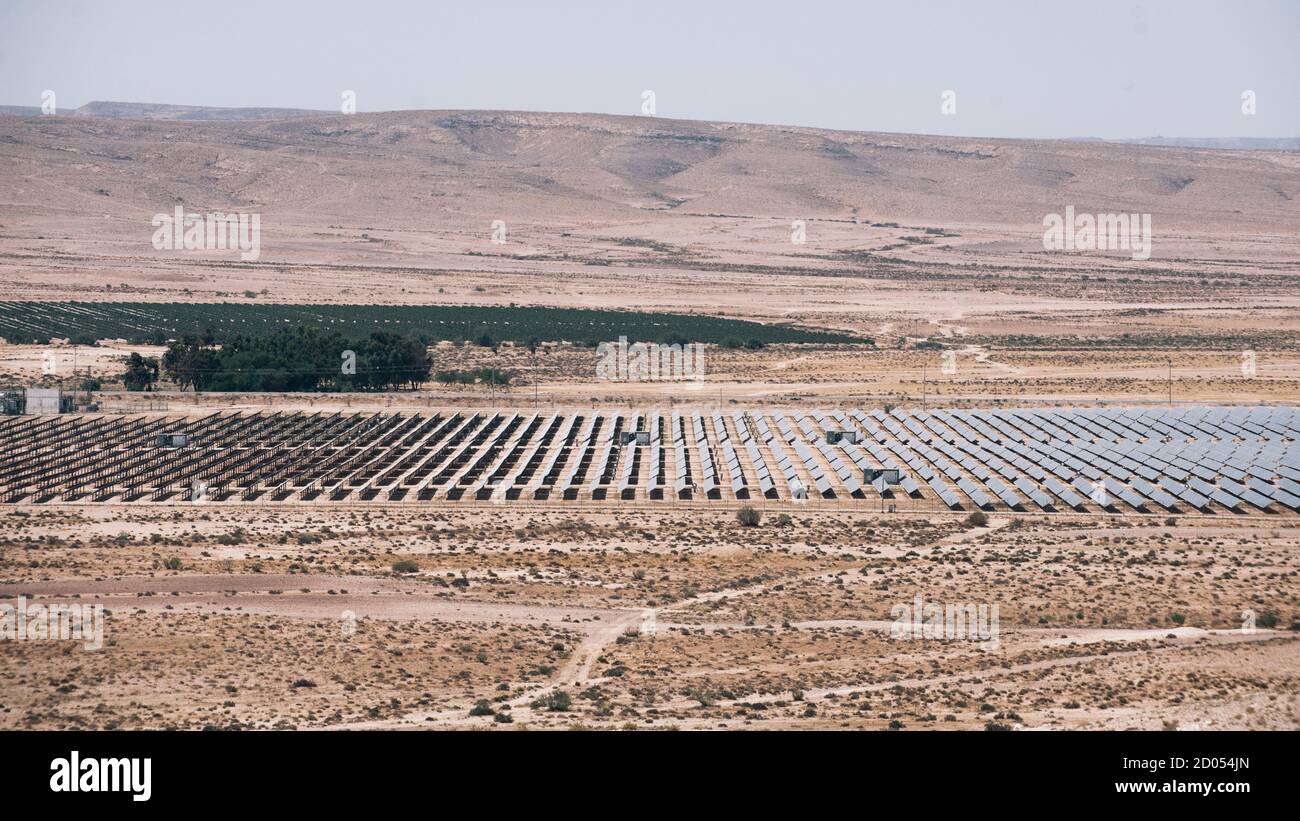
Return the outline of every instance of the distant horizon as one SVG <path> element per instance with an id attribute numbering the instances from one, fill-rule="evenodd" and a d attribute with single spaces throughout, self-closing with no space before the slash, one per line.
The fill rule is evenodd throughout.
<path id="1" fill-rule="evenodd" d="M 1095 0 L 1085 11 L 1022 0 L 915 0 L 906 4 L 813 0 L 794 7 L 771 0 L 663 1 L 650 7 L 571 0 L 545 7 L 516 0 L 477 5 L 372 0 L 361 7 L 343 0 L 267 4 L 234 0 L 186 25 L 142 0 L 44 2 L 8 0 L 0 6 L 0 98 L 35 107 L 51 91 L 61 111 L 92 101 L 192 100 L 153 104 L 338 111 L 350 98 L 357 112 L 456 110 L 598 113 L 701 121 L 785 125 L 846 131 L 1012 139 L 1144 139 L 1128 135 L 1194 134 L 1197 139 L 1300 139 L 1300 4 L 1290 0 L 1184 0 Z"/>
<path id="2" fill-rule="evenodd" d="M 788 128 L 802 128 L 850 133 L 877 133 L 960 139 L 979 139 L 1085 141 L 1112 143 L 1129 143 L 1142 140 L 1160 140 L 1268 142 L 1300 140 L 1300 135 L 1251 135 L 1239 134 L 1220 136 L 1185 134 L 1150 134 L 1110 137 L 1082 134 L 1066 136 L 1048 136 L 972 135 L 869 129 L 836 128 L 787 122 L 760 122 L 643 115 L 622 112 L 582 111 L 559 111 L 532 109 L 458 108 L 401 108 L 371 111 L 361 110 L 355 113 L 362 115 L 373 115 L 449 111 L 463 111 L 483 113 L 504 113 L 623 117 L 631 119 L 652 119 L 679 122 L 693 122 Z M 326 117 L 346 116 L 339 112 L 324 109 L 287 105 L 220 106 L 185 103 L 163 103 L 138 100 L 115 100 L 97 99 L 87 101 L 77 106 L 60 106 L 60 112 L 75 112 L 87 106 L 97 104 L 152 106 L 187 109 L 221 111 L 289 111 Z M 40 106 L 0 102 L 0 115 L 4 114 L 4 109 L 31 109 L 34 116 L 40 116 Z M 197 120 L 177 119 L 176 122 L 238 122 L 238 120 Z M 107 119 L 163 119 L 145 117 L 135 118 L 122 116 Z"/>

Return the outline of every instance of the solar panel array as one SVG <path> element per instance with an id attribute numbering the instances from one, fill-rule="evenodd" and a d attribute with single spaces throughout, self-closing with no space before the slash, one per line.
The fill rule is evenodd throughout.
<path id="1" fill-rule="evenodd" d="M 1192 406 L 1172 408 L 1123 408 L 956 410 L 837 410 L 653 411 L 368 413 L 220 412 L 204 416 L 114 415 L 0 417 L 0 502 L 330 501 L 535 500 L 840 500 L 849 504 L 888 498 L 955 510 L 1286 513 L 1300 510 L 1300 415 L 1291 407 Z M 898 486 L 863 480 L 882 471 L 898 470 Z M 185 445 L 175 446 L 163 434 L 183 434 Z"/>

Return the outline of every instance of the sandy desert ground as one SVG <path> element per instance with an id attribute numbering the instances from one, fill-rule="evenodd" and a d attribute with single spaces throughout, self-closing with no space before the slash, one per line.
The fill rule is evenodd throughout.
<path id="1" fill-rule="evenodd" d="M 1263 523 L 1202 518 L 1002 516 L 975 528 L 958 519 L 794 511 L 784 525 L 771 513 L 756 529 L 742 528 L 728 512 L 673 509 L 671 513 L 570 514 L 541 510 L 494 516 L 460 512 L 178 509 L 159 515 L 138 508 L 8 510 L 3 517 L 2 592 L 42 602 L 102 603 L 108 612 L 105 649 L 94 652 L 66 642 L 6 642 L 0 725 L 8 727 L 257 727 L 946 728 L 1294 728 L 1299 725 L 1296 622 L 1259 617 L 1254 630 L 1243 629 L 1242 613 L 1296 614 L 1300 603 L 1295 556 L 1300 538 L 1295 521 Z M 929 602 L 985 602 L 1000 606 L 1000 643 L 890 638 L 893 605 Z M 391 567 L 405 559 L 419 569 L 397 574 Z"/>

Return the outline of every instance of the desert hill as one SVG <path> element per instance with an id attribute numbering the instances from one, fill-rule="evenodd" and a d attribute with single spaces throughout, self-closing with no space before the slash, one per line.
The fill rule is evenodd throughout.
<path id="1" fill-rule="evenodd" d="M 364 213 L 372 221 L 411 226 L 430 219 L 458 221 L 544 212 L 546 220 L 639 218 L 647 211 L 787 217 L 1040 225 L 1043 214 L 1073 203 L 1079 211 L 1151 212 L 1164 225 L 1281 227 L 1300 224 L 1300 155 L 1063 141 L 999 140 L 830 131 L 819 129 L 600 115 L 499 112 L 433 111 L 324 116 L 303 111 L 91 103 L 67 118 L 0 117 L 0 133 L 12 185 L 39 173 L 44 183 L 3 206 L 38 211 L 79 195 L 110 196 L 118 208 L 157 212 L 179 201 L 195 208 L 261 209 L 265 213 L 321 220 L 352 220 Z"/>
<path id="2" fill-rule="evenodd" d="M 1061 297 L 1074 306 L 1117 270 L 1124 300 L 1191 299 L 1197 286 L 1248 288 L 1254 296 L 1292 289 L 1300 214 L 1300 152 L 1133 145 L 1074 140 L 978 139 L 607 115 L 492 111 L 412 111 L 339 115 L 294 111 L 96 103 L 59 117 L 0 116 L 0 298 L 95 298 L 123 284 L 140 298 L 225 298 L 265 289 L 264 298 L 306 301 L 404 301 L 692 307 L 755 315 L 852 307 L 839 293 L 809 296 L 810 277 L 872 280 L 870 292 L 857 295 L 875 305 L 894 286 L 894 300 L 916 305 L 917 289 L 1011 294 Z M 1124 253 L 1061 254 L 1042 249 L 1043 217 L 1072 205 L 1080 213 L 1151 213 L 1154 237 L 1152 259 L 1137 262 Z M 181 206 L 189 212 L 236 211 L 260 214 L 262 253 L 256 262 L 221 253 L 155 251 L 151 219 Z M 806 243 L 791 242 L 795 220 L 806 223 Z M 497 220 L 506 226 L 505 244 L 491 242 Z M 950 298 L 964 310 L 973 300 L 965 295 Z"/>

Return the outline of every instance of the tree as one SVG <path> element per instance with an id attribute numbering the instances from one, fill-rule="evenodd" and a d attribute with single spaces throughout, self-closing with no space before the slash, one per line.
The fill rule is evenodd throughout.
<path id="1" fill-rule="evenodd" d="M 161 363 L 164 371 L 181 389 L 192 388 L 196 391 L 201 391 L 210 383 L 219 365 L 214 351 L 204 347 L 197 336 L 190 334 L 169 344 Z"/>
<path id="2" fill-rule="evenodd" d="M 220 347 L 211 347 L 191 334 L 169 344 L 162 366 L 181 387 L 193 386 L 197 390 L 290 392 L 328 390 L 375 391 L 417 387 L 428 379 L 433 363 L 425 343 L 420 340 L 389 333 L 375 333 L 364 339 L 351 340 L 334 331 L 325 331 L 308 325 L 280 329 L 266 336 L 236 336 L 226 339 Z M 350 374 L 342 369 L 347 351 L 355 355 L 356 371 Z"/>
<path id="3" fill-rule="evenodd" d="M 146 358 L 133 351 L 128 358 L 126 371 L 122 376 L 122 381 L 128 391 L 152 391 L 159 377 L 159 364 L 156 358 Z"/>

